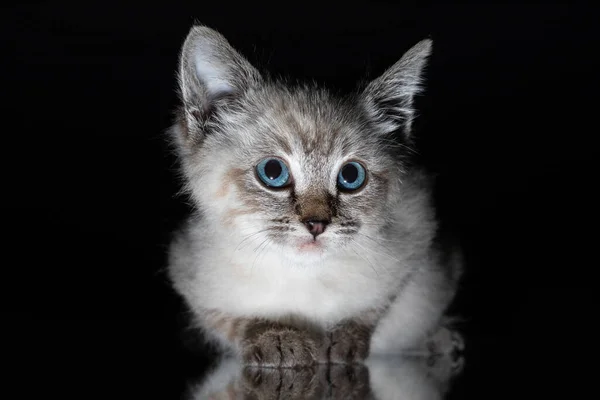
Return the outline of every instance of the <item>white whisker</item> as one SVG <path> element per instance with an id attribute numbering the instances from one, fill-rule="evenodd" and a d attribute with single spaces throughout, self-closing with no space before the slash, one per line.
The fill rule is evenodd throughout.
<path id="1" fill-rule="evenodd" d="M 362 245 L 357 241 L 353 239 L 351 241 L 362 249 L 366 252 L 374 253 L 373 251 L 367 248 Z M 388 275 L 392 275 L 391 274 L 388 269 L 384 267 L 383 264 L 380 264 L 381 266 L 385 271 Z M 377 253 L 374 254 L 377 255 Z M 364 257 L 363 259 L 365 259 Z"/>
<path id="2" fill-rule="evenodd" d="M 234 250 L 235 253 L 240 247 L 243 243 L 252 238 L 254 238 L 259 234 L 265 232 L 269 230 L 269 228 L 265 228 L 265 229 L 260 230 L 250 234 L 246 235 L 242 240 L 236 247 Z"/>
<path id="3" fill-rule="evenodd" d="M 387 251 L 382 251 L 381 254 L 385 255 L 391 259 L 395 261 L 400 262 L 400 260 L 395 257 L 391 255 L 392 251 L 392 250 L 378 242 L 378 241 L 367 235 L 359 232 L 357 234 L 366 238 L 370 240 L 378 246 L 379 246 Z"/>
<path id="4" fill-rule="evenodd" d="M 251 270 L 253 269 L 258 257 L 263 250 L 268 246 L 270 239 L 268 236 L 263 242 L 262 242 L 253 250 L 256 254 L 253 261 L 251 268 Z"/>
<path id="5" fill-rule="evenodd" d="M 356 251 L 354 248 L 350 247 L 351 250 L 360 258 L 368 263 L 371 268 L 375 273 L 378 277 L 379 275 L 379 274 L 371 262 Z"/>

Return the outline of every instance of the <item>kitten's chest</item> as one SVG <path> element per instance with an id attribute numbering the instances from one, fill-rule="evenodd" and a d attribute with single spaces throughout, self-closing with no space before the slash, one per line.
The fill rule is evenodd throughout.
<path id="1" fill-rule="evenodd" d="M 270 317 L 297 315 L 325 323 L 335 321 L 379 305 L 384 302 L 390 289 L 383 278 L 369 269 L 363 269 L 363 266 L 350 264 L 340 265 L 334 261 L 320 267 L 321 269 L 304 270 L 272 262 L 254 266 L 230 265 L 222 270 L 230 270 L 228 283 L 222 286 L 213 281 L 206 297 L 213 307 L 234 315 L 248 315 Z"/>

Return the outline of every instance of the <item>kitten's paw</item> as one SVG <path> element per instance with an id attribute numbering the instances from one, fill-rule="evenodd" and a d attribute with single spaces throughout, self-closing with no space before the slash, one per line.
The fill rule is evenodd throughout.
<path id="1" fill-rule="evenodd" d="M 464 337 L 457 331 L 445 326 L 441 326 L 432 334 L 427 338 L 427 348 L 431 354 L 453 354 L 462 352 L 465 347 Z"/>
<path id="2" fill-rule="evenodd" d="M 461 355 L 465 348 L 465 342 L 463 336 L 459 332 L 444 325 L 442 325 L 436 332 L 429 336 L 426 345 L 429 355 L 429 360 L 437 360 L 442 359 L 447 360 L 445 365 L 453 371 L 453 375 L 458 373 L 462 370 L 464 363 L 464 359 Z"/>
<path id="3" fill-rule="evenodd" d="M 346 323 L 329 332 L 324 351 L 321 352 L 322 361 L 333 363 L 342 363 L 346 364 L 361 363 L 365 360 L 369 353 L 371 330 L 364 326 L 354 323 Z"/>
<path id="4" fill-rule="evenodd" d="M 316 340 L 307 333 L 297 329 L 289 327 L 268 327 L 259 330 L 245 340 L 243 351 L 243 359 L 245 364 L 254 366 L 271 367 L 284 367 L 307 366 L 316 363 L 317 347 Z"/>

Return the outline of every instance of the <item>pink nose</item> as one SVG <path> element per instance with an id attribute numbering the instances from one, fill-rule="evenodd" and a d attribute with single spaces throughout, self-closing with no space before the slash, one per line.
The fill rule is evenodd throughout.
<path id="1" fill-rule="evenodd" d="M 316 238 L 316 237 L 324 232 L 326 227 L 329 222 L 330 221 L 320 220 L 315 220 L 309 219 L 304 222 L 305 225 L 311 234 Z"/>

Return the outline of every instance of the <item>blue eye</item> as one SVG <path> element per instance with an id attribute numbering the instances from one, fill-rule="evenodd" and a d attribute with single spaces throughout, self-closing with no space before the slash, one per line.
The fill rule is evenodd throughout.
<path id="1" fill-rule="evenodd" d="M 259 163 L 256 168 L 257 174 L 260 180 L 269 187 L 278 188 L 284 187 L 289 181 L 290 176 L 288 168 L 282 160 L 275 158 L 266 158 Z"/>
<path id="2" fill-rule="evenodd" d="M 338 186 L 340 190 L 345 191 L 353 191 L 358 189 L 363 186 L 365 182 L 366 174 L 365 169 L 360 163 L 356 162 L 347 162 L 341 169 L 338 175 Z"/>

